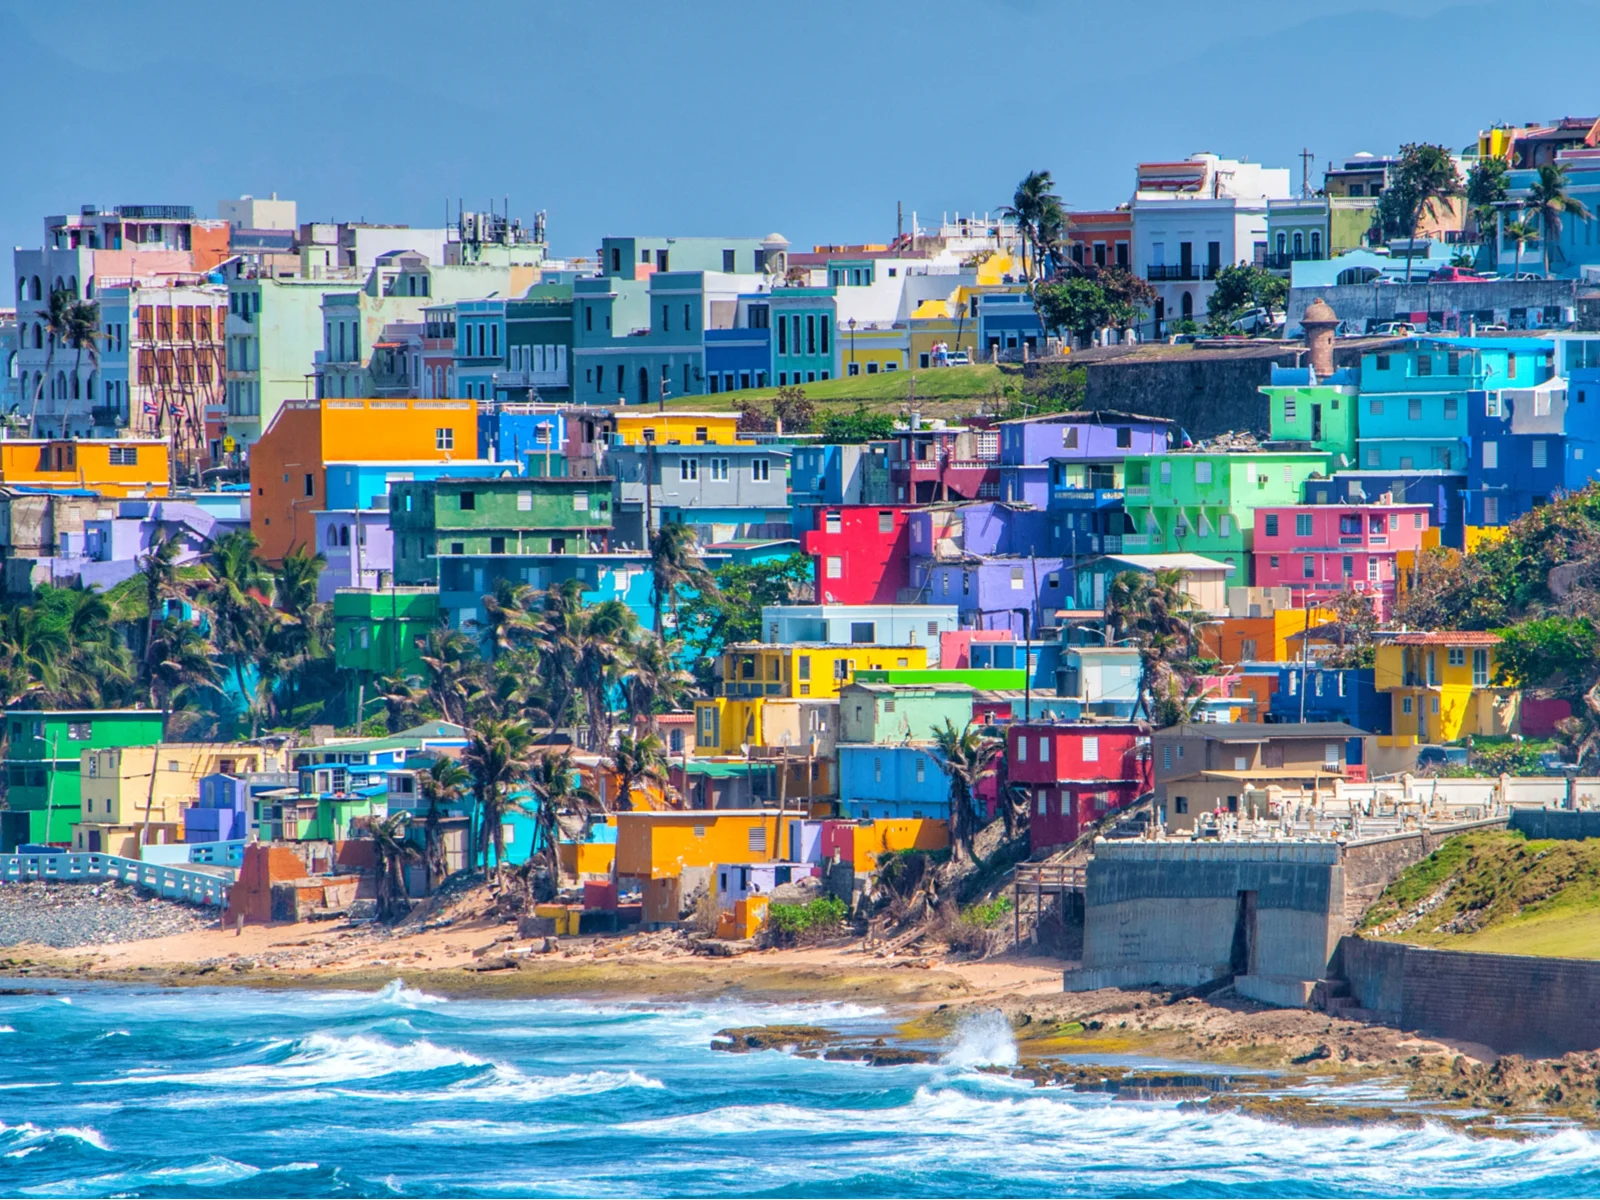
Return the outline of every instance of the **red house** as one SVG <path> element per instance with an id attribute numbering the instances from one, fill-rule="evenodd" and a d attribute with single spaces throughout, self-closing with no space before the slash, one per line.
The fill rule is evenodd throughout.
<path id="1" fill-rule="evenodd" d="M 1010 782 L 1028 791 L 1032 849 L 1072 843 L 1093 822 L 1111 810 L 1125 807 L 1153 788 L 1147 729 L 1137 723 L 1017 723 L 1006 732 Z"/>
<path id="2" fill-rule="evenodd" d="M 826 604 L 897 604 L 900 590 L 909 587 L 910 535 L 906 508 L 869 506 L 826 506 L 817 510 L 816 528 L 803 534 L 803 550 L 814 559 L 817 601 Z"/>

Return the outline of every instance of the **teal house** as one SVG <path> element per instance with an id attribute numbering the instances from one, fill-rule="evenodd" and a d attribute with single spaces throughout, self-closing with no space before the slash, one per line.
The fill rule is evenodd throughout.
<path id="1" fill-rule="evenodd" d="M 776 289 L 770 295 L 771 342 L 773 355 L 772 376 L 780 386 L 828 381 L 837 374 L 837 353 L 835 288 L 785 287 Z"/>
<path id="2" fill-rule="evenodd" d="M 82 819 L 80 784 L 81 756 L 84 750 L 159 744 L 163 735 L 162 713 L 149 709 L 13 711 L 5 713 L 6 733 L 5 773 L 7 808 L 0 812 L 0 853 L 12 853 L 23 843 L 71 844 L 71 824 Z"/>

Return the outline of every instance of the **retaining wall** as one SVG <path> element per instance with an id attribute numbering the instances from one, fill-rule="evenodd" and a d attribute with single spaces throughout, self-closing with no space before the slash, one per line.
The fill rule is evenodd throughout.
<path id="1" fill-rule="evenodd" d="M 1509 828 L 1523 833 L 1529 839 L 1577 840 L 1600 837 L 1600 812 L 1562 810 L 1526 809 L 1516 811 L 1510 816 Z"/>
<path id="2" fill-rule="evenodd" d="M 1346 981 L 1357 1004 L 1375 1018 L 1424 1034 L 1484 1043 L 1500 1053 L 1547 1055 L 1600 1048 L 1600 961 L 1459 952 L 1372 941 L 1350 936 L 1341 939 L 1329 972 Z"/>

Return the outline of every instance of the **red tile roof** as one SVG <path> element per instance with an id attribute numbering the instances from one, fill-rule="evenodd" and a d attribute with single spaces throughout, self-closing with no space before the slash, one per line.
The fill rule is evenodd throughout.
<path id="1" fill-rule="evenodd" d="M 1402 633 L 1393 638 L 1393 643 L 1402 645 L 1488 646 L 1498 645 L 1502 640 L 1494 633 L 1471 631 L 1431 631 Z"/>

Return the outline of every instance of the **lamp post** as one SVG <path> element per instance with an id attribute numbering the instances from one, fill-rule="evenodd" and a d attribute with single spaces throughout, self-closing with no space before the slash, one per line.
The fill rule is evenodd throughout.
<path id="1" fill-rule="evenodd" d="M 848 319 L 847 323 L 850 334 L 851 372 L 852 375 L 856 374 L 856 369 L 855 330 L 857 326 L 857 319 L 853 316 Z"/>

